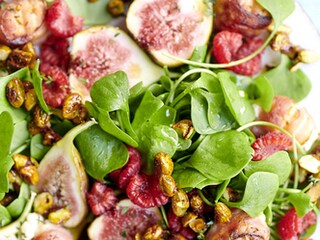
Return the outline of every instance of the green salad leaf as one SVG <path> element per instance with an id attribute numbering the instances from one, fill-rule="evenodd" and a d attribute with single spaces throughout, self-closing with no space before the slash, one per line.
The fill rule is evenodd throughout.
<path id="1" fill-rule="evenodd" d="M 195 169 L 208 178 L 220 181 L 226 180 L 235 176 L 248 164 L 251 159 L 253 152 L 246 134 L 232 130 L 228 130 L 221 132 L 206 136 L 192 155 L 185 163 L 190 167 Z"/>
<path id="2" fill-rule="evenodd" d="M 13 135 L 14 131 L 14 125 L 13 120 L 11 116 L 8 112 L 5 111 L 0 114 L 0 134 L 1 138 L 0 151 L 0 161 L 1 165 L 0 170 L 0 193 L 4 193 L 8 192 L 9 188 L 8 173 L 13 165 L 14 163 L 10 155 L 10 148 Z"/>
<path id="3" fill-rule="evenodd" d="M 251 175 L 248 179 L 242 199 L 238 202 L 225 202 L 228 206 L 233 207 L 240 208 L 252 217 L 256 217 L 263 213 L 263 212 L 273 200 L 277 192 L 279 183 L 278 181 L 278 177 L 276 174 L 265 172 L 256 172 Z"/>
<path id="4" fill-rule="evenodd" d="M 309 93 L 311 89 L 311 83 L 307 75 L 305 75 L 303 71 L 299 69 L 293 72 L 289 70 L 292 64 L 288 56 L 282 54 L 280 64 L 276 67 L 262 74 L 260 77 L 264 77 L 269 80 L 273 88 L 274 95 L 283 95 L 287 96 L 291 98 L 295 101 L 298 102 L 305 98 Z"/>
<path id="5" fill-rule="evenodd" d="M 122 167 L 127 163 L 129 155 L 126 147 L 121 141 L 109 134 L 102 130 L 99 125 L 94 125 L 79 134 L 75 139 L 75 144 L 82 158 L 84 166 L 88 174 L 95 179 L 103 180 L 106 175 L 113 171 Z"/>

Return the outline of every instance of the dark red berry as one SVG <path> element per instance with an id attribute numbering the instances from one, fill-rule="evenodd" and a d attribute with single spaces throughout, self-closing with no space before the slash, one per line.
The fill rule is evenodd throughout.
<path id="1" fill-rule="evenodd" d="M 255 150 L 254 155 L 251 160 L 261 160 L 266 158 L 278 151 L 285 150 L 289 150 L 292 146 L 292 142 L 291 138 L 284 134 L 279 132 L 268 132 L 268 133 L 256 139 L 256 141 L 252 144 L 252 148 Z"/>
<path id="2" fill-rule="evenodd" d="M 244 39 L 242 35 L 238 33 L 226 31 L 222 31 L 217 33 L 213 41 L 213 54 L 215 58 L 218 63 L 229 63 L 229 62 L 241 59 L 249 55 L 256 50 L 262 45 L 263 41 L 258 38 L 248 38 Z M 250 76 L 257 74 L 261 69 L 261 56 L 260 54 L 255 57 L 241 64 L 228 68 L 230 70 L 238 74 Z"/>
<path id="3" fill-rule="evenodd" d="M 70 86 L 69 82 L 68 77 L 64 71 L 60 68 L 56 66 L 52 66 L 47 64 L 41 64 L 40 66 L 40 70 L 45 76 L 44 80 L 42 84 L 42 87 L 44 98 L 47 104 L 53 107 L 61 107 L 66 97 L 70 92 Z"/>
<path id="4" fill-rule="evenodd" d="M 139 173 L 140 170 L 142 165 L 141 156 L 138 150 L 132 147 L 128 146 L 127 148 L 129 153 L 129 158 L 128 162 L 123 168 L 113 171 L 110 175 L 110 176 L 118 185 L 118 186 L 121 190 L 125 190 L 130 181 L 132 177 Z"/>
<path id="5" fill-rule="evenodd" d="M 278 232 L 282 240 L 298 240 L 300 235 L 311 226 L 315 224 L 316 222 L 316 217 L 315 212 L 311 211 L 301 218 L 299 218 L 296 212 L 295 208 L 291 208 L 280 220 L 278 224 Z"/>
<path id="6" fill-rule="evenodd" d="M 90 191 L 86 195 L 88 203 L 94 215 L 100 215 L 111 209 L 115 206 L 117 199 L 113 190 L 106 185 L 99 181 L 96 181 L 93 185 Z"/>
<path id="7" fill-rule="evenodd" d="M 196 235 L 197 235 L 193 230 L 188 227 L 183 227 L 180 231 L 179 233 L 186 239 L 190 240 L 195 239 Z"/>
<path id="8" fill-rule="evenodd" d="M 69 41 L 65 38 L 59 38 L 51 34 L 41 46 L 40 49 L 40 55 L 41 63 L 45 63 L 50 65 L 53 66 L 57 66 L 59 67 L 66 72 L 68 68 L 70 60 L 70 55 L 68 51 L 69 45 Z"/>
<path id="9" fill-rule="evenodd" d="M 173 232 L 177 233 L 182 229 L 182 225 L 181 220 L 182 218 L 175 215 L 171 207 L 170 207 L 167 213 L 168 225 L 168 226 Z"/>
<path id="10" fill-rule="evenodd" d="M 46 24 L 48 28 L 55 36 L 63 38 L 71 37 L 82 29 L 83 22 L 83 18 L 78 16 L 73 16 L 70 11 L 67 4 L 64 0 L 55 0 L 50 7 L 47 12 L 47 14 L 45 20 Z"/>
<path id="11" fill-rule="evenodd" d="M 213 41 L 213 53 L 218 63 L 228 63 L 234 60 L 234 56 L 236 56 L 237 52 L 243 43 L 243 39 L 242 41 L 243 36 L 239 33 L 232 32 L 226 31 L 222 31 L 218 33 L 217 33 Z"/>
<path id="12" fill-rule="evenodd" d="M 159 186 L 159 179 L 153 175 L 150 176 L 143 173 L 137 174 L 133 177 L 131 179 L 126 189 L 126 192 L 130 200 L 135 204 L 141 207 L 148 208 L 158 206 L 162 206 L 168 202 L 168 197 L 163 194 Z"/>

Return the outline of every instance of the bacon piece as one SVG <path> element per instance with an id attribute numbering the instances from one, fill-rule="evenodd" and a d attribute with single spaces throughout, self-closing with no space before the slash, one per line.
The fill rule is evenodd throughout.
<path id="1" fill-rule="evenodd" d="M 21 45 L 25 44 L 30 41 L 34 41 L 44 34 L 46 30 L 44 22 L 46 11 L 47 6 L 46 1 L 42 0 L 15 0 L 2 3 L 0 10 L 0 42 L 1 42 L 7 45 Z"/>
<path id="2" fill-rule="evenodd" d="M 239 209 L 232 209 L 232 216 L 229 222 L 225 223 L 221 223 L 215 224 L 211 227 L 206 235 L 206 239 L 211 240 L 219 240 L 240 239 L 253 239 L 266 240 L 270 239 L 270 230 L 265 221 L 262 217 L 263 216 L 255 218 L 251 217 L 243 211 Z"/>

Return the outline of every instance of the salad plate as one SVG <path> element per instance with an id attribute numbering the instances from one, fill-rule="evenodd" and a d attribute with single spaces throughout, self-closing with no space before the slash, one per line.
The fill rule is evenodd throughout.
<path id="1" fill-rule="evenodd" d="M 295 72 L 290 69 L 298 61 L 309 62 L 298 55 L 306 50 L 313 57 L 320 54 L 320 36 L 299 4 L 293 0 L 257 0 L 265 9 L 252 2 L 254 14 L 237 5 L 239 11 L 263 26 L 259 29 L 237 27 L 237 23 L 225 26 L 215 22 L 212 5 L 220 0 L 168 0 L 164 9 L 162 0 L 143 0 L 125 1 L 125 6 L 112 5 L 105 9 L 107 3 L 119 4 L 124 1 L 94 0 L 11 0 L 1 4 L 0 12 L 6 10 L 8 15 L 21 8 L 5 9 L 9 5 L 18 3 L 33 19 L 31 26 L 26 20 L 27 34 L 16 38 L 21 32 L 6 32 L 8 26 L 19 26 L 19 14 L 6 23 L 6 15 L 0 15 L 0 62 L 1 66 L 0 89 L 0 240 L 82 239 L 101 240 L 135 239 L 140 240 L 184 239 L 221 240 L 244 238 L 281 240 L 312 239 L 320 239 L 320 223 L 316 227 L 320 195 L 310 190 L 319 189 L 319 171 L 314 167 L 320 153 L 320 80 L 320 61 L 299 64 Z M 289 43 L 276 53 L 277 43 L 272 37 L 288 33 L 279 31 L 282 22 L 291 28 Z M 42 16 L 41 25 L 36 29 L 31 28 Z M 227 2 L 244 2 L 239 0 L 221 1 L 221 6 Z M 168 17 L 168 24 L 163 28 L 162 20 Z M 222 10 L 216 5 L 216 16 Z M 38 30 L 42 32 L 41 38 L 37 38 Z M 33 14 L 40 9 L 41 14 Z"/>

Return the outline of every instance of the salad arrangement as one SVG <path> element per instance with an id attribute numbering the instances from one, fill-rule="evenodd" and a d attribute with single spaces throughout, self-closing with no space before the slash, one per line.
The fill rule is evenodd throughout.
<path id="1" fill-rule="evenodd" d="M 260 0 L 246 6 L 240 1 L 214 1 L 136 0 L 125 4 L 118 0 L 80 1 L 17 1 L 2 3 L 1 41 L 2 75 L 0 82 L 0 163 L 0 239 L 301 239 L 308 239 L 316 229 L 319 193 L 319 140 L 310 137 L 316 128 L 310 115 L 296 103 L 307 97 L 312 84 L 299 66 L 313 61 L 315 57 L 313 53 L 291 43 L 286 28 L 280 24 L 294 11 L 294 1 Z M 263 52 L 266 47 L 280 58 L 275 66 L 262 65 Z M 125 18 L 128 27 L 120 29 L 110 25 L 110 21 Z M 34 10 L 38 14 L 33 24 L 20 22 L 19 16 L 34 16 Z M 17 25 L 20 31 L 12 32 L 12 11 L 18 16 Z"/>

